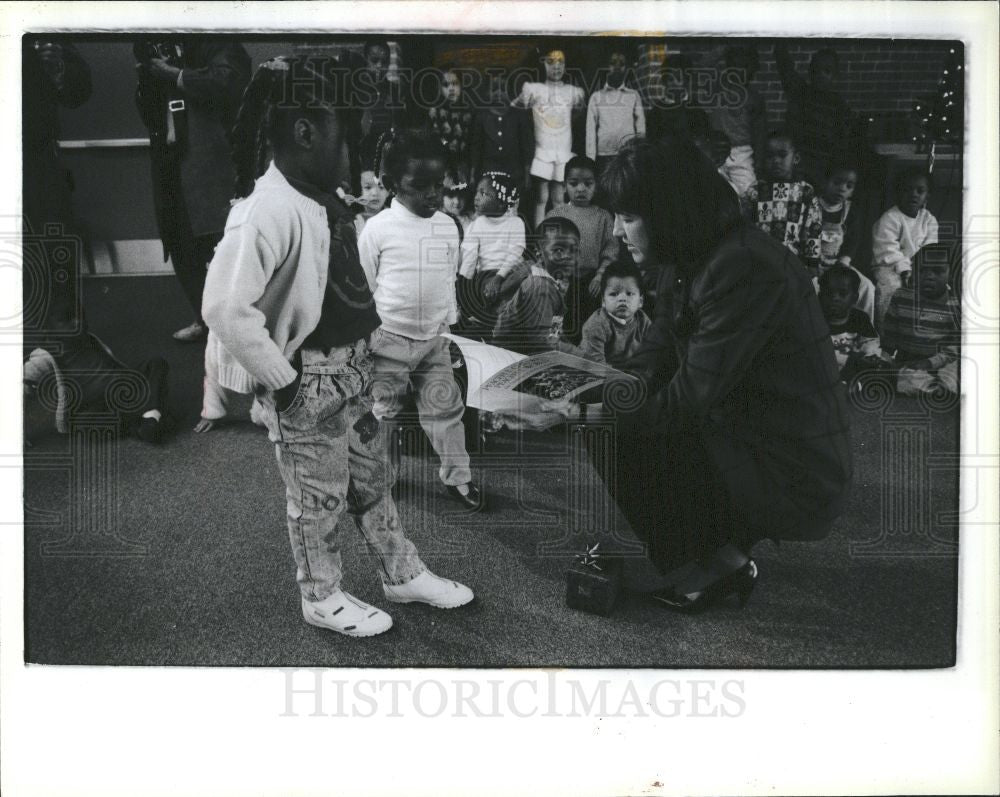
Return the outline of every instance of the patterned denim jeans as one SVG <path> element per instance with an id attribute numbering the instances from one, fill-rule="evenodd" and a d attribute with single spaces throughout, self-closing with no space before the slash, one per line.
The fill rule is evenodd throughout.
<path id="1" fill-rule="evenodd" d="M 301 352 L 302 378 L 298 391 L 287 409 L 279 413 L 269 390 L 259 394 L 270 439 L 275 445 L 278 464 L 286 489 L 288 528 L 302 597 L 311 602 L 323 600 L 341 585 L 342 562 L 336 524 L 347 505 L 385 584 L 398 585 L 411 580 L 425 570 L 413 543 L 405 536 L 391 491 L 394 475 L 386 456 L 387 448 L 383 429 L 365 445 L 353 425 L 371 409 L 372 359 L 364 339 L 349 346 L 334 349 L 328 354 L 306 349 Z"/>
<path id="2" fill-rule="evenodd" d="M 448 340 L 440 335 L 428 340 L 415 340 L 380 328 L 372 334 L 372 352 L 374 359 L 374 381 L 375 413 L 378 417 L 392 419 L 399 413 L 408 385 L 412 385 L 420 423 L 440 459 L 439 477 L 445 485 L 455 486 L 471 482 L 470 459 L 465 446 L 465 431 L 462 420 L 465 407 L 453 373 Z"/>

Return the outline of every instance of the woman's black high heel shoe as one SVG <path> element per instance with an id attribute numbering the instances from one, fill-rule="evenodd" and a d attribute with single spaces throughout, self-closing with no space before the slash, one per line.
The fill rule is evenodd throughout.
<path id="1" fill-rule="evenodd" d="M 652 598 L 666 607 L 687 613 L 697 613 L 724 600 L 731 595 L 736 595 L 740 608 L 745 606 L 754 588 L 759 572 L 754 560 L 750 559 L 742 567 L 725 576 L 698 592 L 688 594 L 678 593 L 673 590 L 663 590 L 651 594 Z"/>

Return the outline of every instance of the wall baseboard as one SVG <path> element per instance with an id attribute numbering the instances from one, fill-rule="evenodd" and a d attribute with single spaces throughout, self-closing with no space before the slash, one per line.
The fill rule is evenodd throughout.
<path id="1" fill-rule="evenodd" d="M 98 276 L 123 275 L 132 276 L 174 274 L 172 263 L 169 259 L 164 263 L 162 243 L 159 239 L 136 239 L 138 240 L 91 241 L 91 253 L 92 257 L 90 274 Z"/>

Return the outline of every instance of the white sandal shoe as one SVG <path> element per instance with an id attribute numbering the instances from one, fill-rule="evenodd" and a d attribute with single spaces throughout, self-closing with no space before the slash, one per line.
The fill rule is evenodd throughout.
<path id="1" fill-rule="evenodd" d="M 311 603 L 302 598 L 302 611 L 305 621 L 311 625 L 332 630 L 345 635 L 355 637 L 367 637 L 382 633 L 392 628 L 392 618 L 386 612 L 365 603 L 342 590 L 338 590 L 322 601 Z"/>

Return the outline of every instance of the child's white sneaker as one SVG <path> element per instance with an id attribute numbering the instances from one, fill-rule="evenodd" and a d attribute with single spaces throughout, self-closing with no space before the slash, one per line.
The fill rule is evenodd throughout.
<path id="1" fill-rule="evenodd" d="M 386 612 L 367 604 L 342 590 L 337 590 L 321 602 L 309 602 L 302 598 L 302 614 L 307 623 L 353 637 L 366 637 L 382 633 L 392 628 L 392 618 Z"/>
<path id="2" fill-rule="evenodd" d="M 457 582 L 437 576 L 426 570 L 410 581 L 400 585 L 382 584 L 387 599 L 396 603 L 423 602 L 438 608 L 455 608 L 466 604 L 473 600 L 474 594 L 469 588 Z"/>

